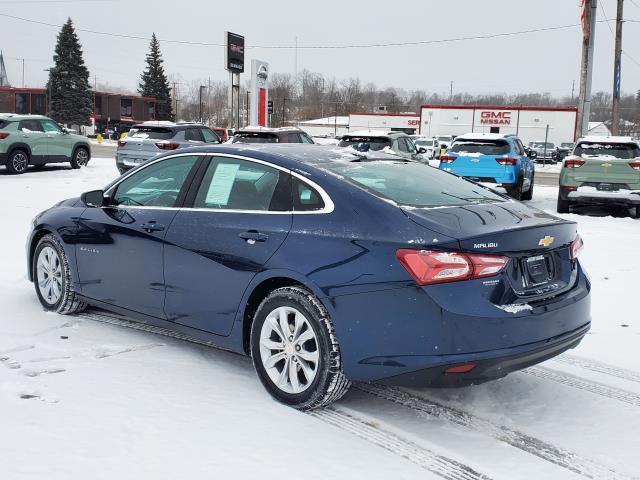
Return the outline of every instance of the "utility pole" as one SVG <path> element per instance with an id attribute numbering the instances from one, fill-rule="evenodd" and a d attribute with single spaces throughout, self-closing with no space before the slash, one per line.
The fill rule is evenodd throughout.
<path id="1" fill-rule="evenodd" d="M 621 76 L 621 64 L 622 42 L 623 10 L 623 0 L 617 0 L 616 30 L 615 37 L 614 70 L 613 98 L 612 113 L 612 135 L 619 135 L 620 113 Z"/>
<path id="2" fill-rule="evenodd" d="M 572 80 L 571 97 L 571 103 L 573 104 L 574 99 L 575 81 L 576 80 Z"/>
<path id="3" fill-rule="evenodd" d="M 450 103 L 452 102 L 453 96 L 453 81 L 451 81 L 450 84 Z"/>
<path id="4" fill-rule="evenodd" d="M 208 87 L 206 86 L 201 85 L 199 88 L 199 115 L 200 123 L 204 123 L 203 114 L 203 98 L 202 91 Z"/>
<path id="5" fill-rule="evenodd" d="M 583 9 L 583 20 L 582 24 L 583 28 L 582 55 L 580 78 L 580 87 L 577 124 L 576 133 L 576 137 L 580 137 L 586 135 L 588 131 L 588 125 L 590 117 L 591 95 L 594 44 L 595 38 L 595 27 L 597 8 L 597 0 L 584 0 Z"/>
<path id="6" fill-rule="evenodd" d="M 22 62 L 22 88 L 26 87 L 25 86 L 25 59 L 23 58 L 19 58 L 15 59 Z"/>

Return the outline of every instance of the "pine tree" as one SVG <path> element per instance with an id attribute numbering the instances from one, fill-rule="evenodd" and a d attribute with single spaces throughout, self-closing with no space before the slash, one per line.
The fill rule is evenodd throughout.
<path id="1" fill-rule="evenodd" d="M 160 46 L 155 34 L 153 33 L 150 45 L 150 50 L 146 57 L 147 66 L 141 76 L 138 91 L 142 96 L 155 97 L 157 102 L 156 105 L 156 120 L 173 120 L 171 104 L 171 91 L 169 83 L 163 67 L 163 60 L 160 50 Z"/>
<path id="2" fill-rule="evenodd" d="M 82 50 L 70 17 L 63 26 L 57 38 L 57 44 L 55 48 L 54 65 L 50 70 L 49 79 L 47 87 L 51 95 L 50 104 L 50 116 L 60 123 L 72 125 L 90 125 L 90 118 L 92 111 L 92 93 L 89 82 L 89 72 L 84 62 Z"/>

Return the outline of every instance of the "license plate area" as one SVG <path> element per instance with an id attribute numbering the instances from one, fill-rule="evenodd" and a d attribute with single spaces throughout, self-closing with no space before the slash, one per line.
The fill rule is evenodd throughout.
<path id="1" fill-rule="evenodd" d="M 555 271 L 552 259 L 550 255 L 545 254 L 526 258 L 523 261 L 523 269 L 525 281 L 527 287 L 536 287 L 545 284 L 554 279 L 555 275 Z"/>
<path id="2" fill-rule="evenodd" d="M 599 191 L 618 191 L 619 189 L 618 185 L 609 183 L 599 183 L 595 188 Z"/>

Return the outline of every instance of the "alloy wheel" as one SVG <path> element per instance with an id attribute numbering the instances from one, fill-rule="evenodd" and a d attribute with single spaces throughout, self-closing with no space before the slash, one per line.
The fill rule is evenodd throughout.
<path id="1" fill-rule="evenodd" d="M 62 294 L 62 266 L 58 254 L 52 247 L 46 246 L 39 253 L 37 264 L 37 280 L 40 293 L 43 299 L 50 305 L 55 305 L 59 300 Z"/>
<path id="2" fill-rule="evenodd" d="M 88 161 L 88 154 L 86 150 L 82 149 L 79 149 L 76 155 L 76 163 L 81 166 L 87 165 Z"/>
<path id="3" fill-rule="evenodd" d="M 13 155 L 12 160 L 12 164 L 14 171 L 19 172 L 23 172 L 27 169 L 28 161 L 27 155 L 21 152 L 18 152 Z"/>
<path id="4" fill-rule="evenodd" d="M 268 314 L 262 326 L 260 334 L 260 356 L 264 369 L 273 383 L 282 391 L 291 394 L 298 394 L 305 391 L 312 383 L 318 372 L 319 355 L 318 342 L 314 331 L 308 319 L 299 311 L 290 307 L 283 306 L 277 308 Z"/>

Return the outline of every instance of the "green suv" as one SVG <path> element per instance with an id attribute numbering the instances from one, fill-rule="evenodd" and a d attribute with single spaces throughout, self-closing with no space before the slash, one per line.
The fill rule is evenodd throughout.
<path id="1" fill-rule="evenodd" d="M 91 153 L 90 144 L 86 137 L 71 133 L 52 120 L 44 116 L 28 115 L 0 114 L 0 165 L 5 165 L 9 172 L 15 174 L 24 173 L 29 165 L 40 167 L 48 163 L 54 163 L 69 162 L 74 170 L 88 163 Z"/>
<path id="2" fill-rule="evenodd" d="M 571 206 L 577 204 L 593 204 L 616 205 L 635 208 L 635 216 L 640 219 L 640 145 L 630 137 L 594 137 L 580 138 L 571 154 L 564 159 L 559 181 L 560 185 L 557 202 L 557 212 L 562 213 L 569 213 Z"/>

